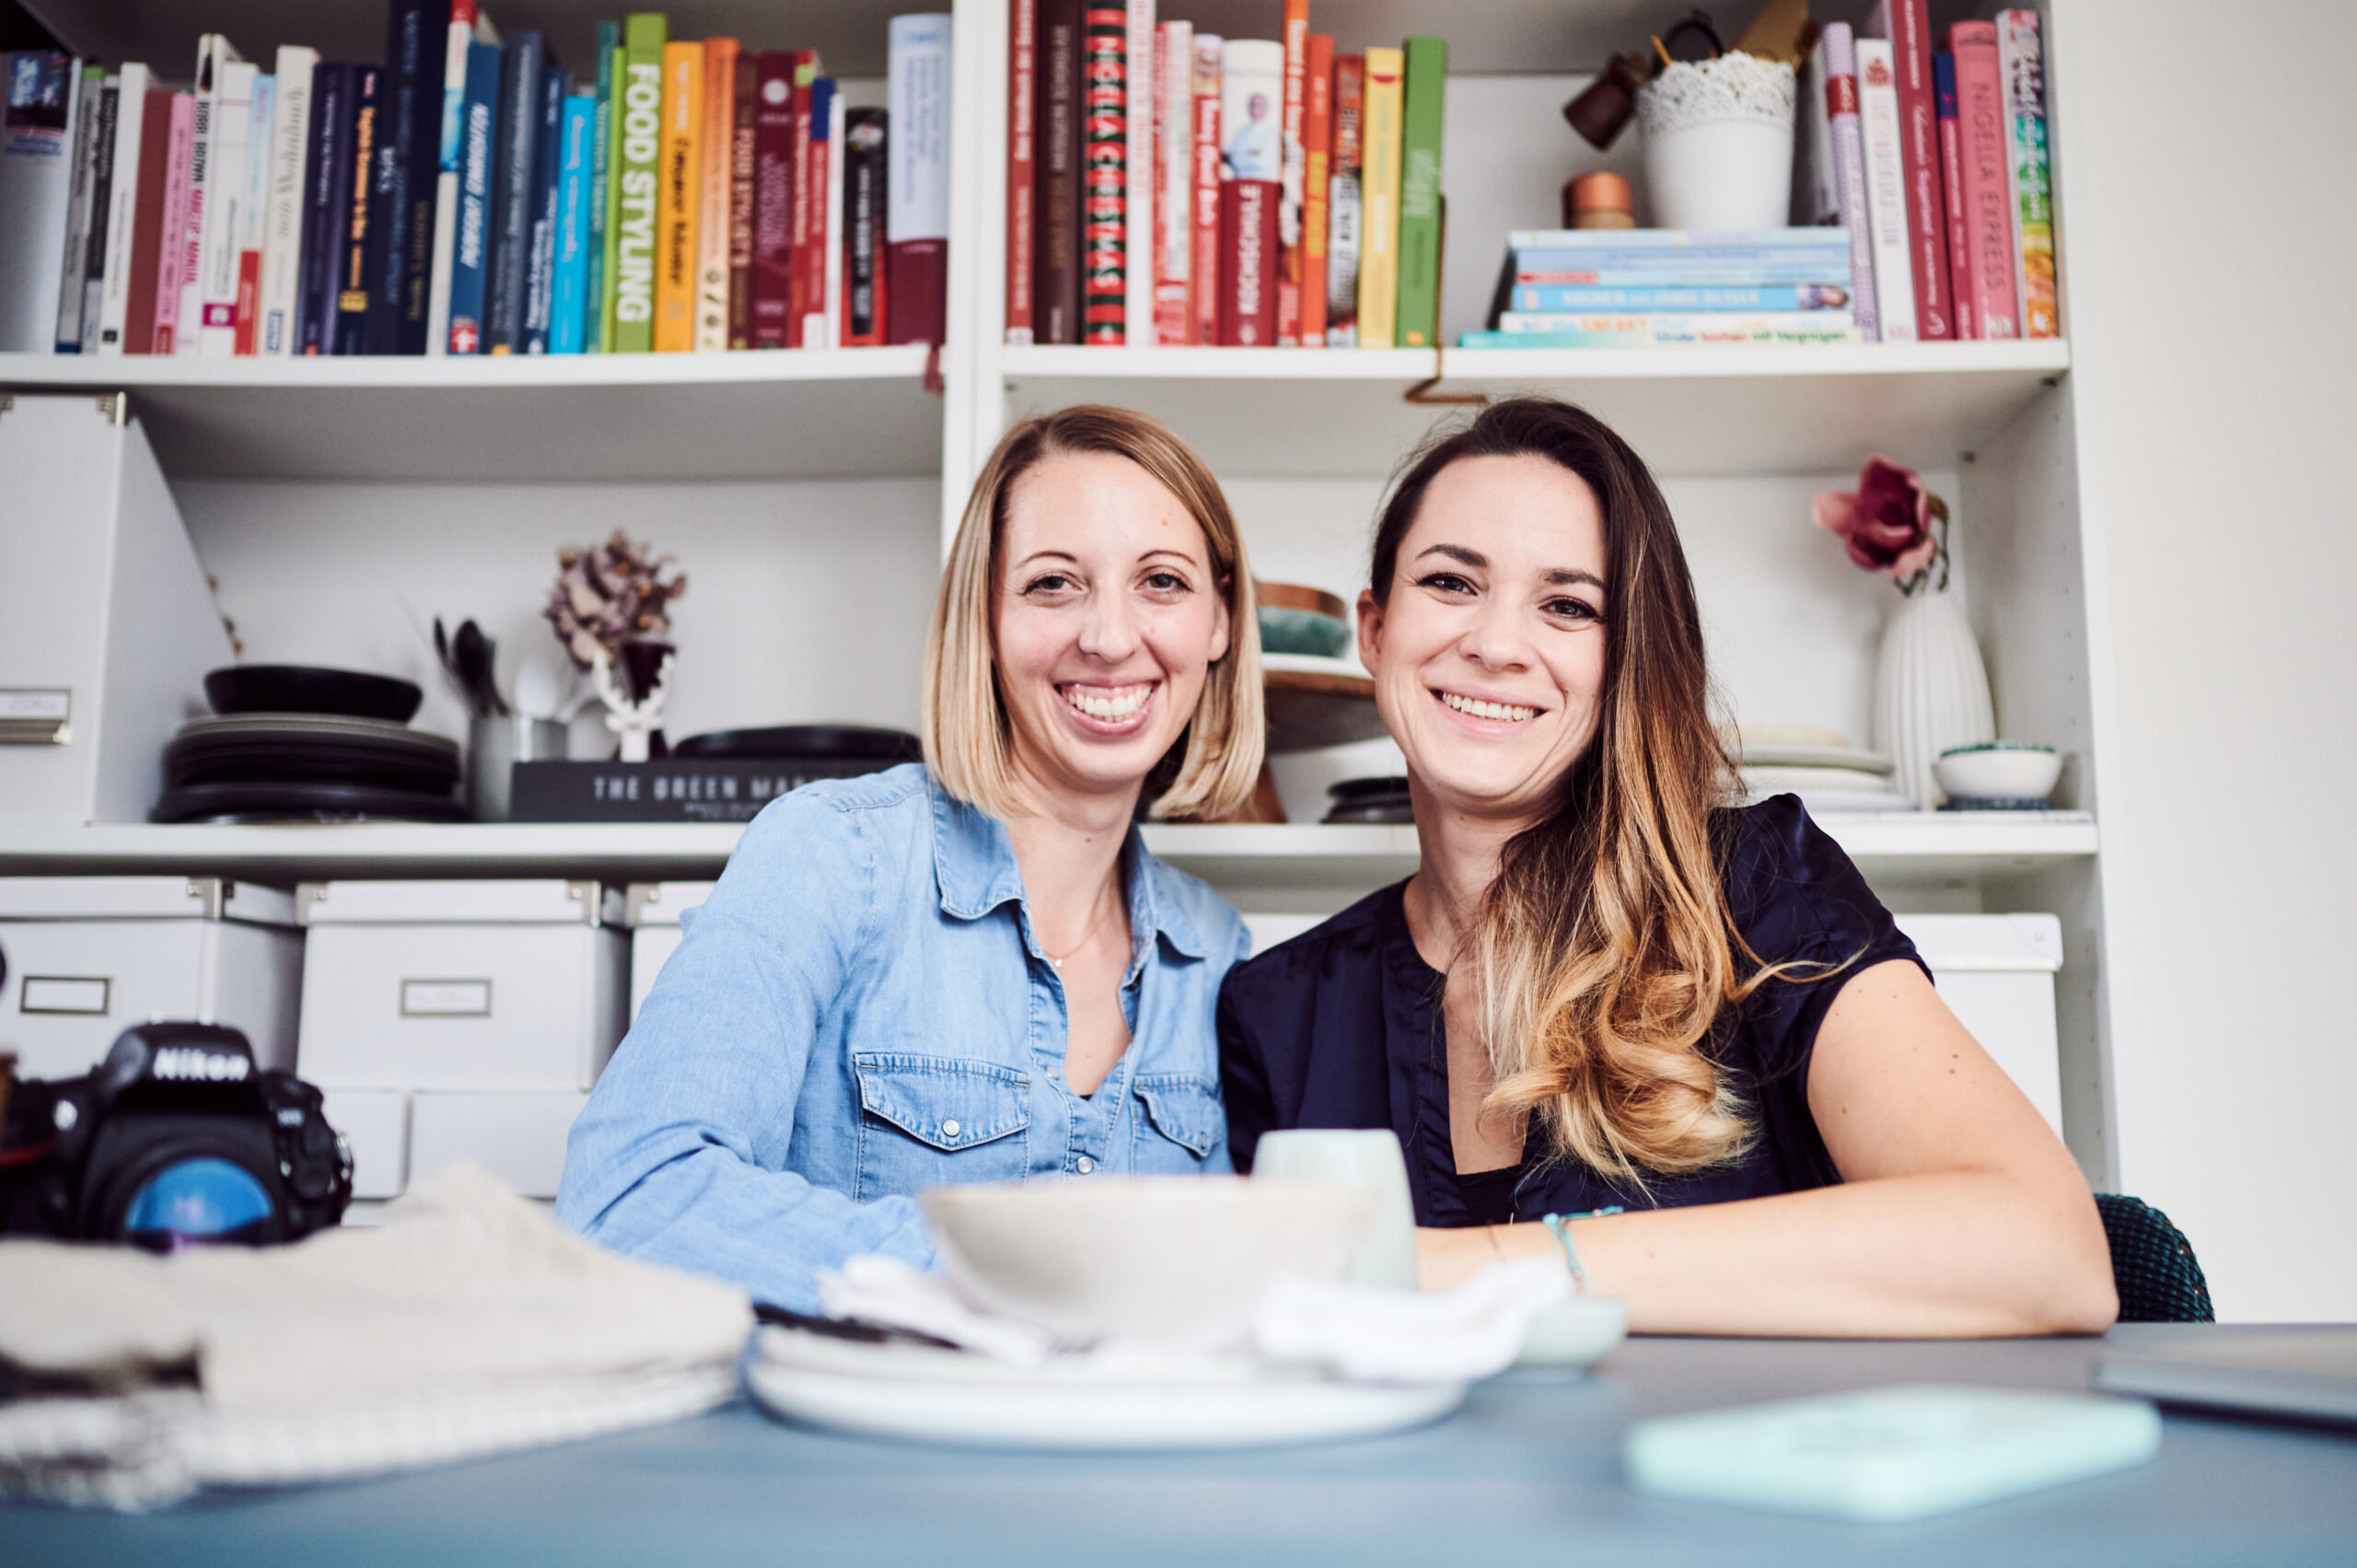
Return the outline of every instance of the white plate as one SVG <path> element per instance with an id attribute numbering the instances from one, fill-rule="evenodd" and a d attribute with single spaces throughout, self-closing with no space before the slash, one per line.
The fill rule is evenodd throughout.
<path id="1" fill-rule="evenodd" d="M 1821 767 L 1887 774 L 1896 771 L 1892 759 L 1883 754 L 1859 749 L 1793 745 L 1754 745 L 1744 748 L 1739 760 L 1743 766 Z"/>
<path id="2" fill-rule="evenodd" d="M 1747 797 L 1746 804 L 1755 804 L 1773 794 L 1795 793 L 1811 813 L 1862 812 L 1913 812 L 1920 809 L 1911 799 L 1892 792 L 1865 792 L 1812 789 L 1796 790 L 1767 789 L 1752 791 Z"/>
<path id="3" fill-rule="evenodd" d="M 1746 784 L 1754 792 L 1793 791 L 1805 795 L 1813 792 L 1840 791 L 1868 793 L 1890 793 L 1891 782 L 1887 776 L 1870 771 L 1843 768 L 1747 765 L 1741 771 Z"/>
<path id="4" fill-rule="evenodd" d="M 869 1345 L 770 1327 L 761 1330 L 745 1370 L 749 1389 L 761 1407 L 780 1418 L 842 1431 L 939 1443 L 1039 1450 L 1171 1450 L 1250 1447 L 1362 1437 L 1428 1423 L 1452 1413 L 1467 1396 L 1463 1384 L 1393 1387 L 1351 1383 L 1306 1373 L 1288 1374 L 1242 1363 L 1105 1367 L 1084 1363 L 1026 1368 L 960 1352 L 899 1343 Z"/>
<path id="5" fill-rule="evenodd" d="M 1626 1303 L 1617 1298 L 1575 1296 L 1542 1310 L 1531 1325 L 1523 1352 L 1513 1365 L 1517 1368 L 1572 1368 L 1587 1366 L 1619 1345 L 1626 1336 Z"/>

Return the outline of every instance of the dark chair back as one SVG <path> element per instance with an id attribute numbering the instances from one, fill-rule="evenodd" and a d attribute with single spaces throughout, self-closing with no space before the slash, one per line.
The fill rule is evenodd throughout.
<path id="1" fill-rule="evenodd" d="M 2214 1322 L 2214 1311 L 2204 1274 L 2187 1238 L 2162 1212 L 2131 1196 L 2097 1193 L 2096 1199 L 2109 1245 L 2121 1322 Z"/>

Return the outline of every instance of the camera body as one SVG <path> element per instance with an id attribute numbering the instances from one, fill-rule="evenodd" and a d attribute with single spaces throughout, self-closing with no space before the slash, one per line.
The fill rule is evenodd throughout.
<path id="1" fill-rule="evenodd" d="M 126 1029 L 92 1073 L 72 1079 L 18 1081 L 7 1086 L 0 1138 L 0 1233 L 126 1242 L 163 1251 L 195 1243 L 267 1244 L 291 1241 L 339 1222 L 351 1198 L 353 1162 L 347 1144 L 324 1120 L 320 1091 L 284 1071 L 257 1069 L 246 1036 L 232 1028 L 190 1022 L 157 1022 Z"/>

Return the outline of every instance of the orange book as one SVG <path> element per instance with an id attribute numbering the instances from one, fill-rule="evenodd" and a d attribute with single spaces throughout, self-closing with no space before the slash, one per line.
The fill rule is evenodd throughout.
<path id="1" fill-rule="evenodd" d="M 1326 342 L 1330 168 L 1332 148 L 1334 41 L 1331 36 L 1312 34 L 1307 39 L 1304 91 L 1303 138 L 1305 159 L 1299 304 L 1299 344 L 1306 347 L 1323 347 Z"/>
<path id="2" fill-rule="evenodd" d="M 671 41 L 664 47 L 662 120 L 658 155 L 655 352 L 689 353 L 695 349 L 699 221 L 702 190 L 700 153 L 702 137 L 704 45 L 699 41 Z"/>
<path id="3" fill-rule="evenodd" d="M 735 39 L 714 38 L 704 41 L 702 133 L 697 241 L 695 348 L 698 352 L 725 352 L 729 346 L 729 297 L 732 174 L 730 155 L 736 130 L 735 87 L 739 44 Z"/>
<path id="4" fill-rule="evenodd" d="M 1304 226 L 1306 169 L 1305 127 L 1308 0 L 1283 0 L 1282 21 L 1283 76 L 1281 116 L 1282 168 L 1277 226 L 1279 249 L 1275 304 L 1275 342 L 1281 346 L 1295 346 L 1301 340 L 1302 287 L 1304 273 Z"/>

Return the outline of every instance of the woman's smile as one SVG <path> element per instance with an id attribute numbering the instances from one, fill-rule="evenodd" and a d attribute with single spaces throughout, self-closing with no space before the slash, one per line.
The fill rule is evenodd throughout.
<path id="1" fill-rule="evenodd" d="M 1457 715 L 1478 734 L 1506 733 L 1513 727 L 1537 718 L 1545 709 L 1500 698 L 1494 698 L 1435 687 L 1430 689 L 1436 701 L 1452 714 Z"/>
<path id="2" fill-rule="evenodd" d="M 1086 733 L 1110 736 L 1128 736 L 1151 723 L 1153 701 L 1162 684 L 1159 679 L 1114 683 L 1073 681 L 1056 683 L 1056 691 L 1063 697 L 1073 717 Z"/>

